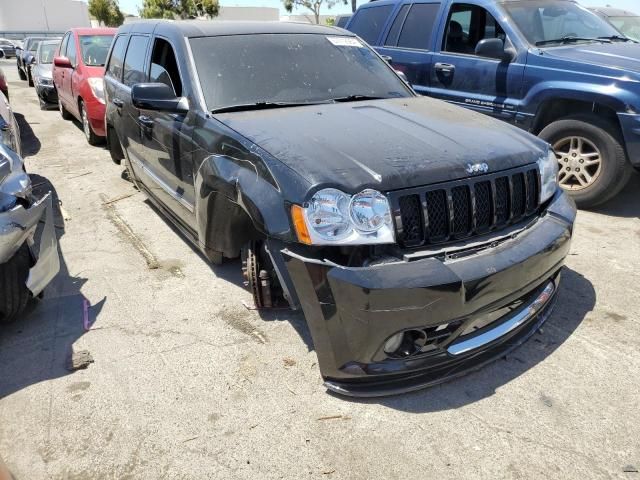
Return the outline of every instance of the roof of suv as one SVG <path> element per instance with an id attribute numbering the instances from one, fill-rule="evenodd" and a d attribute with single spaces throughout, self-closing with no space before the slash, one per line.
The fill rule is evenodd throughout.
<path id="1" fill-rule="evenodd" d="M 593 7 L 589 9 L 603 14 L 608 17 L 635 17 L 639 16 L 639 15 L 630 11 L 608 7 Z"/>
<path id="2" fill-rule="evenodd" d="M 317 34 L 350 36 L 354 35 L 339 28 L 327 26 L 314 25 L 306 23 L 267 21 L 260 22 L 230 21 L 214 21 L 192 20 L 181 21 L 159 20 L 152 20 L 148 21 L 139 21 L 127 23 L 120 27 L 119 32 L 140 32 L 148 33 L 155 30 L 176 34 L 186 37 L 200 37 L 249 34 Z"/>

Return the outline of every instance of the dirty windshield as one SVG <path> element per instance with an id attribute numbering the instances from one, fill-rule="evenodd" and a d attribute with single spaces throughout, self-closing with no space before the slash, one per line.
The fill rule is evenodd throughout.
<path id="1" fill-rule="evenodd" d="M 516 1 L 506 2 L 503 6 L 526 38 L 531 44 L 541 46 L 556 46 L 560 44 L 586 42 L 607 42 L 621 35 L 615 29 L 595 14 L 573 2 L 553 0 L 532 0 L 526 2 Z"/>
<path id="2" fill-rule="evenodd" d="M 618 17 L 609 17 L 609 21 L 621 32 L 626 36 L 636 41 L 640 41 L 640 16 L 622 16 Z"/>
<path id="3" fill-rule="evenodd" d="M 80 36 L 80 40 L 82 56 L 84 64 L 88 66 L 104 66 L 106 59 L 113 37 L 110 35 L 96 35 L 86 36 Z"/>
<path id="4" fill-rule="evenodd" d="M 207 106 L 211 111 L 252 109 L 267 106 L 308 104 L 338 101 L 354 101 L 375 98 L 405 97 L 412 95 L 407 87 L 373 51 L 354 37 L 330 36 L 315 34 L 259 34 L 230 36 L 193 38 L 190 42 Z"/>

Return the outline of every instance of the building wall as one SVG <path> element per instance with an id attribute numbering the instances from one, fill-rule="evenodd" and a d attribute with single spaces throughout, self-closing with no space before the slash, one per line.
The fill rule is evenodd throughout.
<path id="1" fill-rule="evenodd" d="M 91 23 L 86 2 L 79 0 L 0 0 L 0 31 L 7 32 L 31 32 L 64 31 L 72 27 L 90 27 Z"/>
<path id="2" fill-rule="evenodd" d="M 216 18 L 216 20 L 230 21 L 279 21 L 279 8 L 261 7 L 220 7 L 219 14 Z"/>

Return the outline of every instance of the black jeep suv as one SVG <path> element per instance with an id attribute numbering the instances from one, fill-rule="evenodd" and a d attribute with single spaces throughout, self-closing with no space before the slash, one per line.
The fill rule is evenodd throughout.
<path id="1" fill-rule="evenodd" d="M 304 310 L 327 388 L 346 395 L 370 396 L 404 392 L 440 382 L 485 364 L 526 340 L 550 316 L 575 217 L 575 206 L 557 186 L 557 159 L 546 143 L 510 125 L 433 99 L 419 97 L 379 55 L 353 35 L 335 28 L 288 23 L 160 22 L 129 23 L 119 29 L 109 55 L 105 79 L 106 119 L 109 148 L 116 163 L 124 159 L 132 179 L 176 226 L 214 263 L 241 255 L 246 279 L 259 309 L 284 304 Z"/>

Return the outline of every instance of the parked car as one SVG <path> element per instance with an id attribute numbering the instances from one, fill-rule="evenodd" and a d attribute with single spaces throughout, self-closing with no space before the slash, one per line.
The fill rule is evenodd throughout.
<path id="1" fill-rule="evenodd" d="M 7 39 L 3 38 L 0 38 L 0 49 L 3 53 L 5 58 L 9 58 L 17 56 L 16 55 L 16 48 L 15 44 L 11 41 Z"/>
<path id="2" fill-rule="evenodd" d="M 382 0 L 362 5 L 346 27 L 391 58 L 394 68 L 403 71 L 417 92 L 454 103 L 499 118 L 537 135 L 551 143 L 556 151 L 560 168 L 560 183 L 581 207 L 593 207 L 609 200 L 625 186 L 630 176 L 632 165 L 640 168 L 640 91 L 636 88 L 639 77 L 636 66 L 640 53 L 640 46 L 622 37 L 618 31 L 593 13 L 571 0 L 531 0 L 525 1 L 469 0 L 462 3 L 452 0 L 445 0 L 441 3 L 419 0 Z"/>
<path id="3" fill-rule="evenodd" d="M 103 82 L 105 61 L 116 29 L 110 28 L 78 28 L 69 30 L 64 36 L 54 60 L 53 75 L 53 81 L 58 93 L 58 103 L 61 114 L 64 119 L 76 118 L 82 122 L 84 132 L 88 142 L 92 145 L 100 144 L 104 140 L 105 134 L 104 120 L 105 110 L 104 91 Z"/>
<path id="4" fill-rule="evenodd" d="M 607 7 L 594 7 L 589 9 L 608 22 L 625 36 L 635 41 L 640 42 L 640 15 L 630 11 Z"/>
<path id="5" fill-rule="evenodd" d="M 25 37 L 22 47 L 16 50 L 16 58 L 18 71 L 20 79 L 28 81 L 29 86 L 33 86 L 33 81 L 31 73 L 31 68 L 39 42 L 46 39 L 45 37 Z"/>
<path id="6" fill-rule="evenodd" d="M 1 91 L 8 100 L 9 96 L 8 87 L 8 83 L 6 77 L 6 76 L 1 68 L 0 69 L 0 93 Z M 4 55 L 2 51 L 0 51 L 0 60 Z"/>
<path id="7" fill-rule="evenodd" d="M 522 130 L 445 103 L 416 95 L 381 57 L 354 35 L 337 28 L 290 23 L 155 22 L 127 23 L 118 30 L 107 64 L 105 91 L 108 146 L 115 161 L 124 160 L 132 180 L 196 247 L 214 263 L 241 255 L 245 278 L 258 308 L 282 305 L 303 309 L 327 388 L 345 395 L 372 396 L 403 392 L 434 384 L 479 367 L 525 341 L 550 315 L 562 265 L 569 248 L 576 207 L 557 185 L 557 160 L 547 144 Z"/>
<path id="8" fill-rule="evenodd" d="M 52 75 L 53 61 L 60 42 L 59 40 L 46 40 L 40 42 L 37 49 L 35 57 L 35 62 L 32 67 L 32 72 L 34 83 L 39 100 L 41 108 L 47 108 L 53 105 L 57 107 L 58 103 L 58 95 L 54 85 Z"/>
<path id="9" fill-rule="evenodd" d="M 0 92 L 0 324 L 17 320 L 30 299 L 39 295 L 58 272 L 60 268 L 56 235 L 54 230 L 52 197 L 50 193 L 41 198 L 35 198 L 32 192 L 31 180 L 27 174 L 21 156 L 20 135 L 18 126 L 7 99 Z M 37 238 L 35 234 L 41 221 L 45 224 Z"/>

